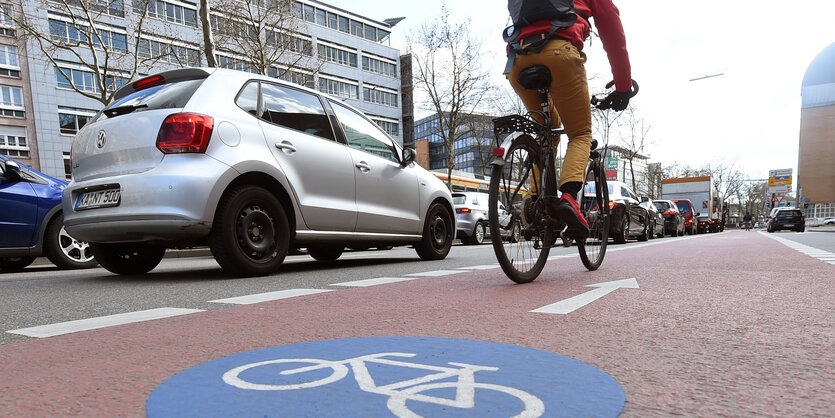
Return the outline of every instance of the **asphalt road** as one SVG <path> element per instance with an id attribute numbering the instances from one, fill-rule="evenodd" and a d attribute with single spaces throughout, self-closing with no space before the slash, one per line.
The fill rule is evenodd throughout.
<path id="1" fill-rule="evenodd" d="M 260 278 L 235 279 L 226 277 L 210 257 L 168 258 L 152 273 L 136 277 L 119 277 L 102 270 L 58 271 L 48 266 L 31 267 L 23 273 L 0 275 L 0 344 L 0 415 L 109 415 L 144 416 L 152 392 L 174 375 L 215 359 L 257 349 L 346 338 L 417 336 L 501 343 L 561 355 L 606 373 L 623 389 L 622 416 L 681 415 L 805 415 L 832 416 L 835 365 L 835 293 L 831 292 L 835 268 L 835 233 L 812 231 L 801 233 L 727 232 L 610 246 L 602 268 L 594 272 L 585 271 L 574 248 L 557 248 L 541 277 L 531 284 L 515 285 L 498 269 L 490 246 L 455 246 L 446 261 L 421 262 L 410 248 L 347 253 L 335 264 L 323 265 L 306 256 L 292 256 L 279 274 Z M 172 317 L 40 338 L 11 332 L 117 314 L 166 308 L 190 312 Z M 241 305 L 228 298 L 307 288 L 318 293 Z M 566 303 L 595 291 L 599 298 L 566 309 Z M 389 284 L 359 285 L 359 280 L 394 278 Z M 239 401 L 216 399 L 217 404 L 234 409 Z M 380 415 L 395 410 L 383 403 L 380 410 L 366 415 Z M 620 283 L 611 289 L 588 286 L 614 282 Z M 554 416 L 554 410 L 546 408 L 543 416 Z M 567 415 L 589 415 L 585 409 Z M 314 408 L 303 414 L 317 415 Z"/>

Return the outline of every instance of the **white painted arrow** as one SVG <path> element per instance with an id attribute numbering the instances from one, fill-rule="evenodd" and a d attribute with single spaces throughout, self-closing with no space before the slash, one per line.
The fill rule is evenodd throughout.
<path id="1" fill-rule="evenodd" d="M 639 288 L 636 278 L 627 279 L 607 282 L 589 285 L 586 287 L 597 287 L 595 289 L 573 297 L 530 311 L 531 312 L 554 314 L 568 314 L 620 288 Z"/>

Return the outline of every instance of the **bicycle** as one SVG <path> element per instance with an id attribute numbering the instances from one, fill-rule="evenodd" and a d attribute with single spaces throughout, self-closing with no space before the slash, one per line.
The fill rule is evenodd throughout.
<path id="1" fill-rule="evenodd" d="M 334 361 L 321 359 L 277 359 L 243 365 L 227 371 L 222 378 L 225 383 L 244 390 L 274 391 L 298 390 L 318 387 L 339 381 L 347 376 L 350 368 L 360 389 L 366 392 L 388 396 L 387 408 L 398 417 L 414 417 L 418 416 L 408 408 L 407 401 L 422 402 L 453 408 L 471 409 L 475 406 L 475 389 L 497 391 L 517 398 L 523 410 L 517 417 L 537 417 L 543 415 L 545 408 L 543 402 L 537 397 L 525 391 L 512 387 L 475 381 L 475 373 L 479 371 L 498 371 L 496 367 L 449 362 L 452 367 L 437 366 L 397 360 L 388 357 L 415 358 L 415 353 L 383 352 Z M 381 385 L 377 384 L 366 363 L 407 368 L 425 371 L 429 374 Z M 241 376 L 248 370 L 265 366 L 271 367 L 269 375 L 273 377 L 266 382 L 253 382 Z M 455 396 L 451 398 L 436 395 L 436 389 L 455 388 Z M 276 384 L 275 379 L 280 376 L 296 376 L 292 383 Z M 303 364 L 310 365 L 298 367 Z"/>
<path id="2" fill-rule="evenodd" d="M 557 188 L 556 149 L 560 137 L 566 131 L 553 128 L 550 112 L 551 104 L 549 90 L 551 75 L 548 67 L 537 65 L 523 70 L 519 76 L 520 84 L 527 89 L 536 90 L 541 94 L 542 109 L 522 115 L 508 115 L 493 120 L 497 147 L 494 149 L 489 194 L 489 224 L 491 236 L 502 236 L 502 231 L 521 225 L 519 239 L 507 241 L 491 240 L 500 265 L 507 276 L 516 283 L 527 283 L 536 279 L 543 269 L 551 248 L 556 247 L 557 231 L 564 244 L 572 241 L 565 236 L 566 225 L 561 220 L 552 218 L 546 213 L 547 201 L 558 198 Z M 597 141 L 593 140 L 582 186 L 576 197 L 582 213 L 589 225 L 589 237 L 576 240 L 581 261 L 588 270 L 596 270 L 602 263 L 607 247 L 610 219 L 609 194 L 601 152 L 597 150 Z M 609 108 L 606 101 L 592 97 L 592 104 L 599 109 Z M 508 210 L 509 216 L 499 217 L 500 202 Z M 632 96 L 638 93 L 638 84 L 633 80 Z M 533 116 L 538 116 L 545 122 L 539 123 Z M 606 85 L 607 90 L 614 85 L 613 81 Z"/>

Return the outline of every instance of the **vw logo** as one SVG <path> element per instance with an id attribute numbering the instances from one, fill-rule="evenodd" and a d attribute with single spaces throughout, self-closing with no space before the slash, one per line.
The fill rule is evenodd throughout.
<path id="1" fill-rule="evenodd" d="M 106 135 L 105 131 L 101 130 L 102 131 L 99 131 L 96 143 L 97 148 L 101 148 L 105 145 L 106 139 Z"/>

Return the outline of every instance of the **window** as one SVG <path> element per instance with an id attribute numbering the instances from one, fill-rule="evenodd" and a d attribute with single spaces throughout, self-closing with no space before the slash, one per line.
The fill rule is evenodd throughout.
<path id="1" fill-rule="evenodd" d="M 314 82 L 313 75 L 309 73 L 305 73 L 291 69 L 270 67 L 268 71 L 269 76 L 307 87 L 312 89 L 314 86 Z"/>
<path id="2" fill-rule="evenodd" d="M 147 1 L 147 16 L 154 18 L 192 27 L 197 27 L 197 12 L 196 5 L 191 3 L 178 1 L 167 2 L 160 0 L 133 0 L 133 7 L 134 13 L 139 14 L 144 13 L 145 2 Z"/>
<path id="3" fill-rule="evenodd" d="M 358 99 L 358 85 L 352 82 L 342 81 L 325 77 L 320 75 L 319 80 L 319 90 L 325 93 L 345 98 L 354 99 Z"/>
<path id="4" fill-rule="evenodd" d="M 186 46 L 180 46 L 165 42 L 147 39 L 139 39 L 138 55 L 143 58 L 152 58 L 157 59 L 181 66 L 199 66 L 201 63 L 200 51 L 196 48 L 190 48 Z"/>
<path id="5" fill-rule="evenodd" d="M 243 110 L 252 115 L 257 117 L 258 103 L 258 82 L 249 82 L 240 92 L 236 100 L 236 104 Z"/>
<path id="6" fill-rule="evenodd" d="M 0 45 L 0 75 L 20 78 L 20 70 L 17 52 L 17 48 L 12 46 L 4 45 Z"/>
<path id="7" fill-rule="evenodd" d="M 69 89 L 75 88 L 82 91 L 98 92 L 99 88 L 95 81 L 97 76 L 93 72 L 70 68 L 62 67 L 55 67 L 56 81 L 57 87 Z M 105 77 L 105 87 L 107 91 L 114 91 L 127 83 L 130 79 L 114 75 L 109 75 Z"/>
<path id="8" fill-rule="evenodd" d="M 334 134 L 328 117 L 318 97 L 312 94 L 286 87 L 268 83 L 262 83 L 261 93 L 265 112 L 260 117 L 269 122 L 285 127 L 327 139 L 334 140 Z"/>
<path id="9" fill-rule="evenodd" d="M 396 151 L 397 149 L 390 138 L 383 133 L 378 126 L 364 118 L 364 117 L 350 109 L 338 103 L 331 101 L 331 104 L 345 135 L 349 145 L 353 148 L 365 151 L 395 162 L 399 162 Z"/>
<path id="10" fill-rule="evenodd" d="M 372 117 L 372 121 L 374 122 L 388 134 L 394 137 L 399 136 L 399 123 L 395 121 L 391 121 Z"/>
<path id="11" fill-rule="evenodd" d="M 26 131 L 24 127 L 6 126 L 0 126 L 0 153 L 12 157 L 29 158 L 30 154 L 29 146 L 26 137 Z"/>
<path id="12" fill-rule="evenodd" d="M 363 92 L 363 99 L 365 102 L 379 104 L 386 106 L 397 107 L 398 100 L 396 92 L 394 92 L 375 86 L 366 84 L 368 87 L 364 87 Z"/>
<path id="13" fill-rule="evenodd" d="M 75 108 L 69 107 L 59 106 L 59 128 L 61 134 L 70 135 L 74 135 L 88 122 L 92 119 L 96 112 L 92 110 Z"/>
<path id="14" fill-rule="evenodd" d="M 347 66 L 357 67 L 358 63 L 357 59 L 358 53 L 338 48 L 319 42 L 318 47 L 319 58 L 323 60 Z"/>
<path id="15" fill-rule="evenodd" d="M 13 38 L 15 35 L 15 26 L 14 22 L 11 17 L 11 5 L 7 4 L 0 4 L 0 35 L 12 36 Z"/>
<path id="16" fill-rule="evenodd" d="M 397 68 L 396 64 L 391 62 L 373 58 L 368 56 L 363 56 L 362 60 L 363 66 L 362 70 L 366 71 L 384 75 L 391 77 L 397 77 Z"/>
<path id="17" fill-rule="evenodd" d="M 49 19 L 49 26 L 51 39 L 58 42 L 74 44 L 89 44 L 90 39 L 96 48 L 105 48 L 124 53 L 127 52 L 127 37 L 125 33 L 121 33 L 107 29 L 95 28 L 96 33 L 91 33 L 88 27 L 76 25 L 62 21 L 53 19 Z M 125 28 L 120 28 L 123 32 Z"/>
<path id="18" fill-rule="evenodd" d="M 217 55 L 217 60 L 219 68 L 225 68 L 232 69 L 254 73 L 257 72 L 253 69 L 251 64 L 243 60 L 231 57 L 221 55 Z"/>
<path id="19" fill-rule="evenodd" d="M 25 110 L 22 95 L 22 89 L 17 87 L 5 86 L 0 86 L 0 116 L 15 117 L 21 118 L 25 117 Z"/>

